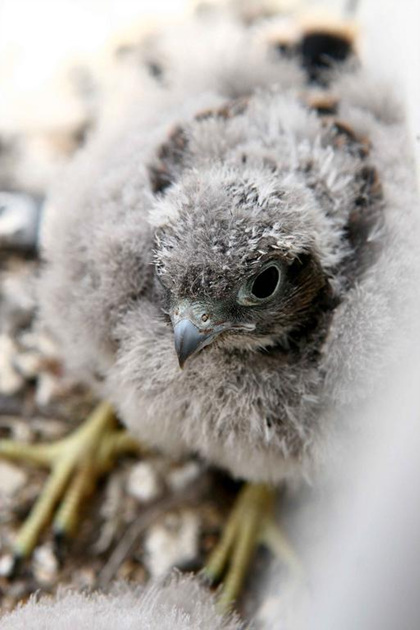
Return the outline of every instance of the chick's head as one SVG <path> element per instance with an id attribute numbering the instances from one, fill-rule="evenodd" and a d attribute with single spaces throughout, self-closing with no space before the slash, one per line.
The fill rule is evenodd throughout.
<path id="1" fill-rule="evenodd" d="M 175 346 L 181 367 L 191 357 L 210 344 L 246 350 L 255 350 L 283 343 L 311 325 L 320 304 L 331 292 L 327 270 L 323 269 L 318 251 L 317 233 L 323 229 L 318 223 L 317 200 L 299 179 L 281 178 L 268 169 L 241 170 L 220 165 L 207 171 L 191 172 L 158 201 L 152 219 L 157 224 L 155 257 L 156 273 L 162 287 L 166 311 L 174 328 Z"/>

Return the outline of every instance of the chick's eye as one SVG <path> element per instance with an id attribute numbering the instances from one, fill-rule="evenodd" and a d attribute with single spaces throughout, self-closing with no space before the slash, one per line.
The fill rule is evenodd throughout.
<path id="1" fill-rule="evenodd" d="M 249 280 L 240 288 L 237 299 L 238 303 L 248 306 L 259 305 L 268 301 L 277 294 L 281 284 L 281 267 L 277 264 L 269 264 L 256 276 Z"/>
<path id="2" fill-rule="evenodd" d="M 251 288 L 251 295 L 259 299 L 265 299 L 271 296 L 276 291 L 279 281 L 280 275 L 279 271 L 277 267 L 273 265 L 264 270 L 262 273 L 260 273 L 254 281 Z"/>

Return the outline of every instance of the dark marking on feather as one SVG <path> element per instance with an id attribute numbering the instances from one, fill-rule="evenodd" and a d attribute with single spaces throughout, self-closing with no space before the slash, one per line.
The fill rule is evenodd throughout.
<path id="1" fill-rule="evenodd" d="M 352 255 L 345 263 L 347 277 L 351 279 L 359 277 L 371 266 L 381 249 L 381 239 L 371 238 L 375 231 L 380 231 L 384 228 L 385 222 L 383 211 L 383 191 L 377 170 L 371 164 L 364 164 L 356 175 L 356 182 L 358 186 L 358 190 L 354 200 L 354 204 L 349 216 L 344 232 L 345 236 L 351 245 Z"/>
<path id="2" fill-rule="evenodd" d="M 378 174 L 375 168 L 369 165 L 364 165 L 356 175 L 356 180 L 359 185 L 359 190 L 354 202 L 354 206 L 349 216 L 349 220 L 346 228 L 349 240 L 354 247 L 360 247 L 368 238 L 373 229 L 380 223 L 380 212 L 378 212 L 382 199 L 382 189 Z"/>
<path id="3" fill-rule="evenodd" d="M 301 97 L 302 102 L 310 109 L 314 110 L 321 116 L 332 116 L 337 114 L 339 101 L 335 96 L 328 92 L 306 92 Z"/>
<path id="4" fill-rule="evenodd" d="M 221 118 L 227 120 L 242 114 L 246 111 L 249 103 L 249 97 L 239 97 L 241 98 L 234 99 L 219 107 L 206 109 L 196 114 L 195 119 L 197 121 L 202 121 L 211 118 Z"/>
<path id="5" fill-rule="evenodd" d="M 185 127 L 178 125 L 172 130 L 167 139 L 159 148 L 157 152 L 156 161 L 149 166 L 149 176 L 151 188 L 154 193 L 162 193 L 171 185 L 176 181 L 185 164 L 186 157 L 188 152 L 188 135 Z M 193 119 L 197 122 L 201 122 L 213 118 L 220 118 L 226 120 L 233 118 L 242 114 L 246 111 L 249 101 L 249 97 L 241 97 L 227 102 L 221 106 L 216 108 L 211 108 L 197 113 Z"/>
<path id="6" fill-rule="evenodd" d="M 363 158 L 368 155 L 371 147 L 371 143 L 367 137 L 356 133 L 350 125 L 343 121 L 337 119 L 333 121 L 332 128 L 334 134 L 333 145 L 339 148 L 346 148 L 353 152 L 356 151 L 359 156 Z"/>
<path id="7" fill-rule="evenodd" d="M 317 82 L 323 84 L 328 83 L 327 76 L 325 71 L 329 69 L 335 64 L 342 63 L 348 59 L 353 52 L 353 44 L 352 39 L 349 35 L 339 31 L 335 32 L 333 29 L 323 30 L 320 29 L 307 32 L 303 37 L 299 47 L 299 51 L 302 65 L 306 72 L 310 81 Z"/>
<path id="8" fill-rule="evenodd" d="M 276 36 L 271 38 L 270 45 L 282 58 L 297 58 L 306 72 L 309 82 L 324 86 L 328 85 L 331 77 L 329 72 L 331 68 L 348 60 L 354 53 L 354 35 L 351 28 L 351 22 L 340 22 L 335 25 L 331 24 L 308 26 L 303 34 L 299 35 L 293 30 L 280 33 Z"/>
<path id="9" fill-rule="evenodd" d="M 149 166 L 149 176 L 151 188 L 154 193 L 162 193 L 176 180 L 176 176 L 183 164 L 188 145 L 188 140 L 186 132 L 182 126 L 178 125 L 173 129 L 168 138 L 158 149 L 156 162 Z"/>

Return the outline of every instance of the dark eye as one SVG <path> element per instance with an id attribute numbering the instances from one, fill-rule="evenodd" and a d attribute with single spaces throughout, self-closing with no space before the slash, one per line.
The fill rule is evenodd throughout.
<path id="1" fill-rule="evenodd" d="M 264 267 L 258 275 L 254 276 L 246 281 L 239 290 L 237 299 L 238 303 L 248 306 L 260 305 L 268 301 L 278 293 L 281 285 L 282 271 L 280 262 L 271 262 Z"/>
<path id="2" fill-rule="evenodd" d="M 251 294 L 258 299 L 265 299 L 271 296 L 275 291 L 278 285 L 280 275 L 279 271 L 277 267 L 273 265 L 264 270 L 254 281 L 251 288 Z"/>

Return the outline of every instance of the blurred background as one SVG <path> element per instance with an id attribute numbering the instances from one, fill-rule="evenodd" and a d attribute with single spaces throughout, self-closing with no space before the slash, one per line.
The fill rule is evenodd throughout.
<path id="1" fill-rule="evenodd" d="M 408 101 L 409 116 L 415 133 L 420 134 L 420 84 L 418 77 L 420 50 L 418 31 L 420 20 L 420 2 L 416 0 L 329 0 L 320 1 L 300 0 L 121 0 L 36 0 L 0 0 L 0 131 L 3 149 L 0 154 L 0 182 L 25 180 L 25 187 L 41 193 L 62 162 L 73 149 L 94 118 L 107 91 L 112 90 L 114 80 L 137 46 L 159 28 L 184 19 L 195 12 L 221 7 L 228 13 L 238 15 L 247 22 L 280 12 L 290 16 L 298 12 L 327 13 L 355 18 L 359 24 L 361 54 L 368 63 L 371 58 L 381 71 L 396 78 Z M 5 149 L 13 135 L 16 141 L 13 152 Z"/>

